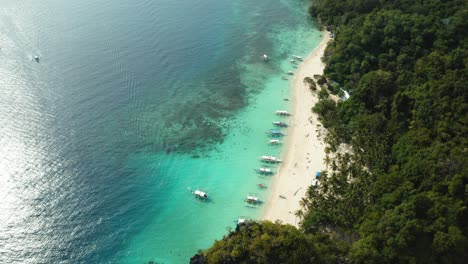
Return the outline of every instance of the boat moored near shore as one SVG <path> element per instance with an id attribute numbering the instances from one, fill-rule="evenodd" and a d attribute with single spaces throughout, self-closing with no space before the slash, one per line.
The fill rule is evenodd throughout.
<path id="1" fill-rule="evenodd" d="M 288 125 L 284 122 L 278 121 L 276 121 L 272 123 L 274 124 L 274 125 L 278 127 L 287 127 Z"/>
<path id="2" fill-rule="evenodd" d="M 272 129 L 267 132 L 266 133 L 273 137 L 280 137 L 285 135 L 284 133 L 278 130 L 274 130 Z"/>
<path id="3" fill-rule="evenodd" d="M 303 60 L 301 56 L 293 55 L 292 56 L 293 58 L 297 60 L 302 61 Z"/>
<path id="4" fill-rule="evenodd" d="M 278 110 L 274 113 L 277 115 L 284 116 L 288 116 L 290 115 L 288 111 L 284 110 Z"/>
<path id="5" fill-rule="evenodd" d="M 262 168 L 256 169 L 254 170 L 256 171 L 260 174 L 272 174 L 273 172 L 270 168 L 266 168 L 260 167 Z"/>
<path id="6" fill-rule="evenodd" d="M 260 200 L 259 199 L 259 198 L 255 196 L 249 196 L 251 195 L 247 196 L 245 200 L 247 203 L 254 204 L 259 204 L 264 203 Z"/>
<path id="7" fill-rule="evenodd" d="M 281 141 L 277 139 L 271 139 L 270 141 L 269 139 L 269 144 L 272 145 L 276 145 L 281 144 Z"/>
<path id="8" fill-rule="evenodd" d="M 279 163 L 282 161 L 277 158 L 273 156 L 261 156 L 260 159 L 262 161 L 272 163 Z"/>

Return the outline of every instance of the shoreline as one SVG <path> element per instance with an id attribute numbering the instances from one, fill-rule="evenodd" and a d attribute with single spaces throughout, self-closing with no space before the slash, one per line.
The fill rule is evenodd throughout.
<path id="1" fill-rule="evenodd" d="M 325 145 L 320 135 L 323 136 L 322 127 L 318 130 L 317 126 L 318 122 L 317 117 L 310 109 L 318 102 L 317 93 L 313 94 L 303 81 L 305 77 L 309 77 L 313 78 L 314 74 L 322 74 L 325 66 L 321 61 L 325 49 L 330 38 L 328 31 L 322 31 L 322 39 L 318 45 L 299 66 L 298 70 L 294 73 L 294 77 L 289 85 L 292 89 L 292 115 L 288 121 L 290 125 L 287 131 L 289 137 L 286 138 L 284 157 L 284 161 L 281 165 L 275 177 L 271 192 L 268 201 L 268 205 L 264 210 L 260 219 L 274 221 L 280 220 L 284 224 L 290 224 L 297 227 L 299 220 L 295 215 L 295 212 L 300 209 L 299 201 L 306 195 L 306 193 L 316 172 L 324 169 Z M 286 197 L 281 199 L 279 195 Z"/>

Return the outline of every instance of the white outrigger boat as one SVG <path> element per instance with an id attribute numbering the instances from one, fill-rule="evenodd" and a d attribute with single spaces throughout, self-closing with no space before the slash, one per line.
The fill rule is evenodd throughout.
<path id="1" fill-rule="evenodd" d="M 273 121 L 273 125 L 277 126 L 278 127 L 287 127 L 288 125 L 284 122 L 279 121 L 275 121 L 274 123 Z"/>
<path id="2" fill-rule="evenodd" d="M 208 199 L 208 195 L 206 193 L 199 190 L 196 190 L 194 191 L 191 192 L 195 195 L 195 197 L 202 199 Z"/>
<path id="3" fill-rule="evenodd" d="M 290 115 L 288 111 L 282 110 L 278 110 L 274 113 L 277 115 L 288 116 Z"/>
<path id="4" fill-rule="evenodd" d="M 250 196 L 250 195 L 246 197 L 245 202 L 249 203 L 250 204 L 255 204 L 255 205 L 263 203 L 260 199 L 259 201 L 259 198 L 255 196 Z"/>
<path id="5" fill-rule="evenodd" d="M 269 139 L 269 144 L 272 145 L 276 145 L 281 144 L 281 141 L 277 139 L 271 139 L 270 141 Z"/>
<path id="6" fill-rule="evenodd" d="M 292 56 L 293 58 L 297 60 L 302 61 L 303 60 L 301 56 L 293 55 Z"/>
<path id="7" fill-rule="evenodd" d="M 260 159 L 262 161 L 272 163 L 279 163 L 282 161 L 273 156 L 261 156 Z"/>
<path id="8" fill-rule="evenodd" d="M 234 222 L 237 222 L 237 226 L 238 225 L 246 223 L 247 220 L 244 218 L 239 218 Z"/>
<path id="9" fill-rule="evenodd" d="M 260 174 L 272 174 L 273 172 L 270 168 L 266 168 L 260 167 L 262 168 L 256 169 L 254 170 L 256 171 Z"/>
<path id="10" fill-rule="evenodd" d="M 286 135 L 282 132 L 278 130 L 274 130 L 272 129 L 267 132 L 266 133 L 273 137 L 279 137 L 284 136 Z"/>

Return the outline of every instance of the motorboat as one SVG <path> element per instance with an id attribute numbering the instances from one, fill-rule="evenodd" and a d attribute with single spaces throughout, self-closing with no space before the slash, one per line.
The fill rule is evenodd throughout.
<path id="1" fill-rule="evenodd" d="M 269 58 L 265 53 L 263 56 L 264 61 L 268 61 L 269 59 Z"/>
<path id="2" fill-rule="evenodd" d="M 287 74 L 289 75 L 293 75 L 295 73 L 292 71 L 288 71 Z"/>
<path id="3" fill-rule="evenodd" d="M 36 56 L 34 56 L 34 60 L 37 62 L 39 62 L 39 58 L 36 54 Z"/>

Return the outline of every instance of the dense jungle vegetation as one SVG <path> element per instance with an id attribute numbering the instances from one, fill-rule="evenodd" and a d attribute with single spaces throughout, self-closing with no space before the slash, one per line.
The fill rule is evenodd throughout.
<path id="1" fill-rule="evenodd" d="M 468 106 L 467 101 L 468 67 L 468 3 L 463 0 L 314 0 L 309 12 L 334 34 L 334 39 L 329 43 L 323 59 L 327 66 L 323 75 L 318 80 L 320 99 L 312 111 L 319 114 L 323 126 L 327 128 L 327 170 L 322 173 L 320 190 L 309 188 L 307 197 L 302 200 L 303 210 L 295 213 L 302 218 L 301 229 L 270 222 L 254 222 L 240 226 L 206 251 L 201 251 L 191 259 L 191 263 L 465 263 L 468 258 L 468 152 L 467 138 Z M 349 99 L 336 101 L 328 97 L 328 93 L 342 95 L 345 90 L 350 94 Z M 343 151 L 343 145 L 349 146 L 350 151 Z"/>

